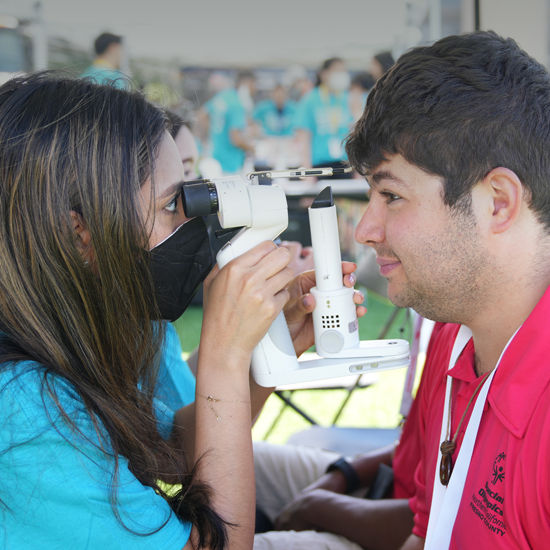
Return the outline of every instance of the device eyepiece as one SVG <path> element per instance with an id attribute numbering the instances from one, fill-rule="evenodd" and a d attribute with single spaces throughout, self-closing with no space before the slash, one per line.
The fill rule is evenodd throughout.
<path id="1" fill-rule="evenodd" d="M 185 215 L 190 218 L 192 217 L 205 216 L 216 214 L 219 210 L 218 194 L 215 185 L 211 182 L 204 182 L 206 183 L 185 184 L 182 189 L 182 199 Z"/>

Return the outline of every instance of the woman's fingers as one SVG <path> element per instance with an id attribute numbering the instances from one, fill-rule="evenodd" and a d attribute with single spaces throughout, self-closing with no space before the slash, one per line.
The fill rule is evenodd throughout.
<path id="1" fill-rule="evenodd" d="M 208 277 L 209 295 L 203 326 L 203 333 L 213 339 L 213 345 L 229 349 L 234 348 L 252 351 L 291 296 L 287 289 L 293 278 L 293 272 L 288 266 L 290 255 L 289 250 L 277 248 L 273 242 L 264 242 L 230 262 L 221 270 L 217 270 Z"/>

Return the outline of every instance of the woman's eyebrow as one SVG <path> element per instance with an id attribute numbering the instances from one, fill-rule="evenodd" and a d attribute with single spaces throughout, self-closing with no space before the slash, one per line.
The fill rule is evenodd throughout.
<path id="1" fill-rule="evenodd" d="M 174 184 L 167 188 L 164 192 L 159 198 L 164 198 L 173 195 L 179 191 L 184 184 L 184 183 L 183 179 L 179 182 Z"/>

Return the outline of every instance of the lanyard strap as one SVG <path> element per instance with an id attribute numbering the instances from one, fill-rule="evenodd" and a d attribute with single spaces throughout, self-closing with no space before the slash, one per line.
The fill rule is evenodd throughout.
<path id="1" fill-rule="evenodd" d="M 336 102 L 333 106 L 331 99 L 331 95 L 329 91 L 322 83 L 319 87 L 319 96 L 327 113 L 327 117 L 329 119 L 333 136 L 337 134 L 343 117 L 343 103 L 344 95 L 339 96 L 335 94 L 333 96 Z"/>
<path id="2" fill-rule="evenodd" d="M 519 330 L 519 327 L 503 350 L 495 368 L 483 386 L 476 401 L 471 417 L 469 421 L 449 485 L 445 487 L 441 484 L 437 465 L 441 462 L 441 450 L 439 449 L 434 478 L 434 485 L 425 550 L 448 550 L 456 517 L 461 501 L 464 487 L 483 411 L 490 386 L 499 365 L 509 345 Z M 471 332 L 466 326 L 461 326 L 453 347 L 449 364 L 449 370 L 454 366 L 459 356 L 471 337 Z M 446 438 L 446 430 L 451 389 L 451 377 L 447 376 L 447 380 L 445 402 L 440 441 L 441 444 Z"/>

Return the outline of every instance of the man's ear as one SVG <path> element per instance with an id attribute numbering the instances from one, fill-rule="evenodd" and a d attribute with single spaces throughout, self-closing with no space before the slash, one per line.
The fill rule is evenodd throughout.
<path id="1" fill-rule="evenodd" d="M 76 245 L 85 262 L 89 262 L 91 259 L 91 246 L 90 248 L 91 239 L 90 234 L 85 224 L 81 215 L 74 211 L 70 211 L 72 229 L 76 239 Z"/>
<path id="2" fill-rule="evenodd" d="M 490 225 L 494 233 L 501 233 L 510 228 L 519 216 L 524 198 L 524 188 L 519 178 L 512 170 L 502 167 L 497 167 L 489 172 L 481 183 L 489 197 L 492 214 Z"/>

